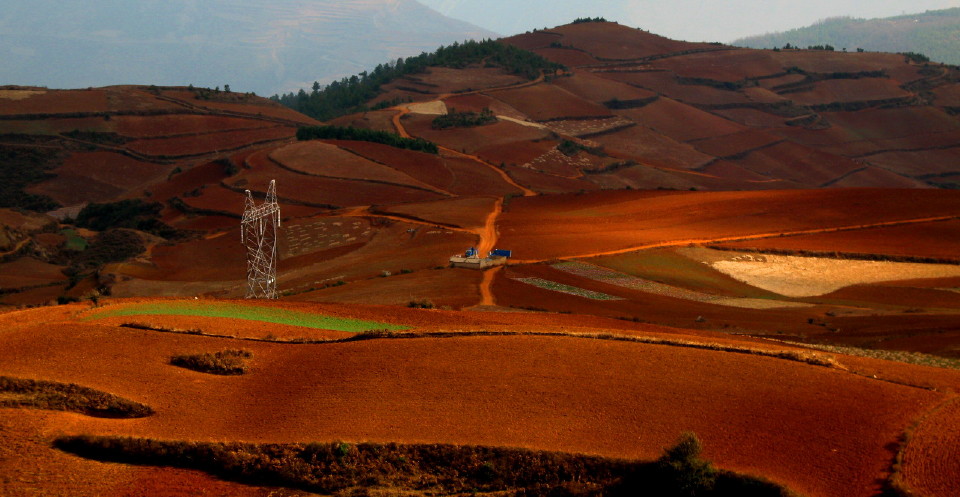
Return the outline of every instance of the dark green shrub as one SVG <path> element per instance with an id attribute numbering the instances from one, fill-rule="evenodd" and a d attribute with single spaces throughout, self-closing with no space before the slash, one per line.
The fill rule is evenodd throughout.
<path id="1" fill-rule="evenodd" d="M 311 126 L 298 128 L 296 136 L 298 140 L 302 141 L 316 139 L 331 139 L 365 141 L 384 144 L 389 146 L 434 154 L 438 153 L 437 145 L 421 138 L 404 138 L 395 133 L 383 131 L 350 127 L 332 126 Z"/>

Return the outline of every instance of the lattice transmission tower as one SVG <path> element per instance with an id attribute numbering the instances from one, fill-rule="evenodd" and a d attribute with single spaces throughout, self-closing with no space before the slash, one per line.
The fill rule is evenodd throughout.
<path id="1" fill-rule="evenodd" d="M 276 192 L 275 181 L 271 179 L 264 203 L 257 206 L 250 191 L 246 190 L 245 210 L 242 219 L 241 242 L 247 249 L 247 274 L 248 286 L 245 298 L 261 298 L 274 299 L 279 297 L 276 288 L 277 230 L 280 226 L 280 215 Z"/>

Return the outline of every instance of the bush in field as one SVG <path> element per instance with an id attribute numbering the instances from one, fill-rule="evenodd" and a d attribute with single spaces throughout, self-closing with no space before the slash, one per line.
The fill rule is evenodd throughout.
<path id="1" fill-rule="evenodd" d="M 240 375 L 245 373 L 247 369 L 245 360 L 252 357 L 252 353 L 245 350 L 224 350 L 213 354 L 207 353 L 192 355 L 185 355 L 175 356 L 171 358 L 170 363 L 174 365 L 205 373 L 224 375 Z"/>
<path id="2" fill-rule="evenodd" d="M 702 444 L 693 432 L 685 432 L 680 437 L 676 445 L 665 450 L 664 455 L 657 461 L 670 495 L 685 496 L 693 497 L 710 493 L 714 486 L 717 476 L 717 472 L 709 461 L 700 458 Z"/>

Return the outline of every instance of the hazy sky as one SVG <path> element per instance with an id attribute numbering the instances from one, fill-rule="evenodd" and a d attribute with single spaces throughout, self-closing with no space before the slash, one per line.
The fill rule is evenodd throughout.
<path id="1" fill-rule="evenodd" d="M 600 0 L 592 2 L 583 0 L 418 0 L 446 15 L 464 20 L 506 36 L 520 33 L 536 28 L 550 27 L 568 23 L 578 17 L 603 17 L 610 20 L 672 38 L 693 41 L 713 41 L 728 42 L 738 38 L 807 26 L 827 17 L 846 16 L 867 18 L 886 17 L 954 7 L 960 7 L 960 0 L 680 0 L 664 1 L 642 0 Z"/>

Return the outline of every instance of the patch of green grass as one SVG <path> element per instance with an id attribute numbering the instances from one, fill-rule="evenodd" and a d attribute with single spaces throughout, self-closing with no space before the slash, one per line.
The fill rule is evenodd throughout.
<path id="1" fill-rule="evenodd" d="M 664 456 L 655 462 L 634 461 L 514 448 L 436 444 L 387 444 L 331 442 L 302 444 L 268 444 L 161 441 L 148 439 L 83 435 L 59 438 L 54 443 L 59 449 L 93 459 L 138 464 L 166 465 L 207 471 L 225 478 L 257 485 L 276 485 L 336 496 L 368 495 L 364 489 L 376 489 L 389 495 L 430 496 L 475 494 L 479 492 L 496 492 L 500 495 L 575 497 L 620 497 L 647 495 L 715 497 L 735 495 L 742 497 L 786 497 L 794 494 L 788 490 L 772 483 L 717 469 L 700 457 L 700 443 L 693 434 L 685 434 L 674 448 L 665 449 Z"/>
<path id="2" fill-rule="evenodd" d="M 154 411 L 148 406 L 125 399 L 112 394 L 77 385 L 45 381 L 0 376 L 0 407 L 26 407 L 40 409 L 76 412 L 96 417 L 117 418 L 135 418 L 149 416 Z"/>
<path id="3" fill-rule="evenodd" d="M 97 319 L 117 316 L 168 315 L 208 317 L 240 319 L 318 329 L 352 332 L 360 332 L 377 329 L 401 330 L 409 327 L 373 321 L 328 316 L 306 312 L 228 302 L 194 301 L 175 301 L 171 302 L 142 303 L 113 306 L 101 309 L 89 315 L 86 319 Z"/>
<path id="4" fill-rule="evenodd" d="M 252 358 L 252 353 L 245 350 L 225 350 L 214 353 L 206 353 L 190 355 L 183 355 L 175 356 L 170 359 L 170 363 L 174 365 L 201 372 L 220 375 L 239 375 L 244 374 L 247 370 L 246 359 Z"/>
<path id="5" fill-rule="evenodd" d="M 76 230 L 68 228 L 61 230 L 61 235 L 66 236 L 66 241 L 64 247 L 66 250 L 80 252 L 86 249 L 88 245 L 87 240 L 80 236 Z"/>

